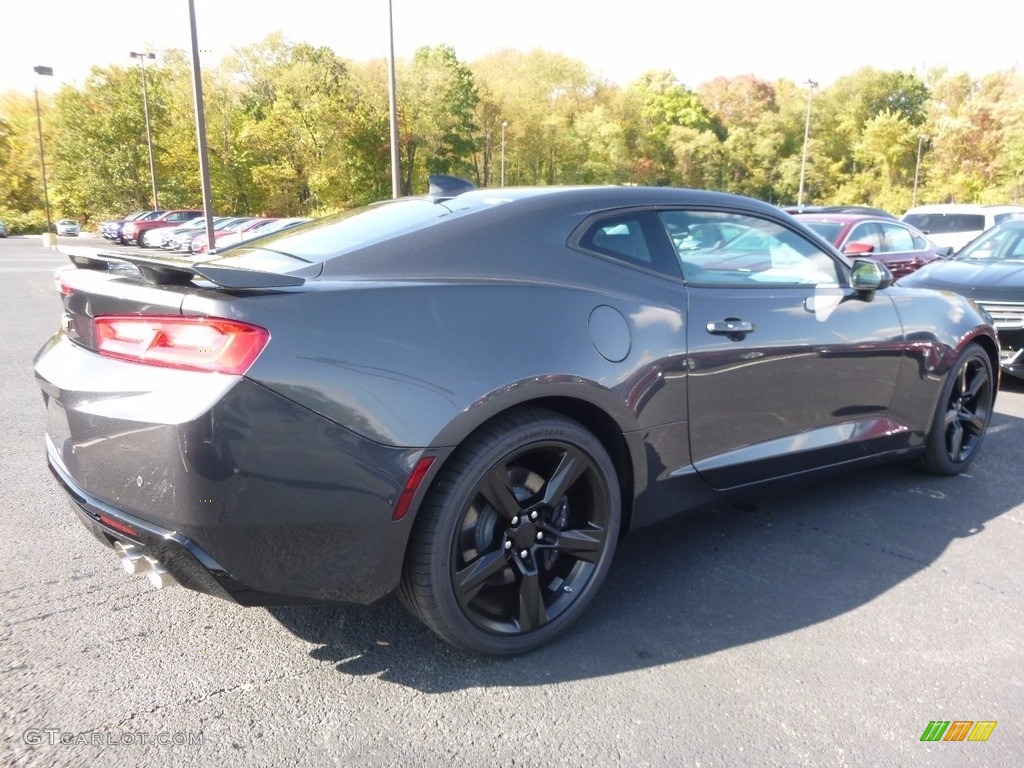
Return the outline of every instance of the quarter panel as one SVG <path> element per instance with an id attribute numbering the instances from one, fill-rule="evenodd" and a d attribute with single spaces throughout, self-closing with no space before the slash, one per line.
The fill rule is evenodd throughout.
<path id="1" fill-rule="evenodd" d="M 577 254 L 570 257 L 590 269 L 577 284 L 517 280 L 376 282 L 372 281 L 320 282 L 303 292 L 240 297 L 213 295 L 188 297 L 185 313 L 216 314 L 255 323 L 271 330 L 271 342 L 247 375 L 273 390 L 379 443 L 400 446 L 454 445 L 487 418 L 509 406 L 538 397 L 580 397 L 608 412 L 623 432 L 685 419 L 685 316 L 682 284 Z M 630 334 L 628 353 L 620 362 L 609 361 L 597 350 L 591 320 L 595 307 L 612 307 L 624 320 Z M 601 280 L 618 281 L 615 290 L 601 290 Z"/>

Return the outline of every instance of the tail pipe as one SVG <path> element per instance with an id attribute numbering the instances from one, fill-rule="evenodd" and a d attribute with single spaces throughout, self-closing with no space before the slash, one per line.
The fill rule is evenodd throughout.
<path id="1" fill-rule="evenodd" d="M 153 586 L 158 589 L 178 583 L 166 567 L 155 558 L 146 554 L 143 549 L 133 544 L 125 544 L 117 540 L 114 544 L 114 549 L 124 570 L 130 574 L 144 573 Z"/>

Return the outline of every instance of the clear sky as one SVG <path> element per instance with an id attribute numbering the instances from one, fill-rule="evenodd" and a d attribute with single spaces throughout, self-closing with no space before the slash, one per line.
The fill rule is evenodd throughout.
<path id="1" fill-rule="evenodd" d="M 751 74 L 764 79 L 817 80 L 822 86 L 863 66 L 919 72 L 939 66 L 976 75 L 1024 66 L 1024 50 L 1018 42 L 1023 12 L 1014 0 L 932 0 L 862 0 L 856 3 L 750 0 L 695 2 L 664 0 L 393 0 L 395 56 L 407 59 L 419 46 L 449 44 L 464 63 L 503 48 L 560 52 L 584 62 L 598 75 L 623 85 L 650 69 L 669 70 L 691 89 L 714 77 Z M 63 82 L 81 83 L 92 65 L 129 64 L 129 50 L 190 49 L 188 0 L 6 0 L 0 15 L 0 92 L 11 89 L 30 92 L 35 84 L 52 91 Z M 281 30 L 288 41 L 330 46 L 340 57 L 361 61 L 388 55 L 388 0 L 194 0 L 202 60 L 211 64 L 230 51 Z M 33 65 L 53 66 L 54 78 L 36 78 Z"/>

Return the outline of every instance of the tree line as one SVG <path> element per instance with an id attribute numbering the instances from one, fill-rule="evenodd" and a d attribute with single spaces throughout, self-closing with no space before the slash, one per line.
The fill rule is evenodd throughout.
<path id="1" fill-rule="evenodd" d="M 465 64 L 450 46 L 423 47 L 396 66 L 401 186 L 404 194 L 425 193 L 429 172 L 462 176 L 481 186 L 511 185 L 628 184 L 706 188 L 748 195 L 778 204 L 797 202 L 809 104 L 810 114 L 803 201 L 807 204 L 865 204 L 900 213 L 915 202 L 1019 202 L 1024 195 L 1024 74 L 1010 70 L 977 78 L 944 70 L 920 74 L 863 68 L 821 88 L 781 80 L 770 82 L 747 76 L 715 79 L 691 89 L 668 71 L 651 71 L 624 87 L 596 77 L 583 62 L 551 52 L 502 50 Z M 213 202 L 217 213 L 314 216 L 391 197 L 388 71 L 386 61 L 353 62 L 326 48 L 290 42 L 276 33 L 205 70 L 203 83 Z M 140 69 L 136 66 L 94 67 L 84 83 L 39 96 L 52 218 L 70 217 L 88 223 L 151 206 L 150 175 Z M 183 50 L 167 50 L 144 69 L 160 207 L 201 207 L 190 59 Z M 13 231 L 43 231 L 45 221 L 34 98 L 10 91 L 0 97 L 0 216 Z"/>

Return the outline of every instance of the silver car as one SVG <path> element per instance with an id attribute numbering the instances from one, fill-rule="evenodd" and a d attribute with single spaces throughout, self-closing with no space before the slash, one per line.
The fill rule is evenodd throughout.
<path id="1" fill-rule="evenodd" d="M 67 219 L 63 219 L 57 222 L 56 231 L 58 236 L 78 236 L 80 232 L 80 224 L 75 220 Z"/>

